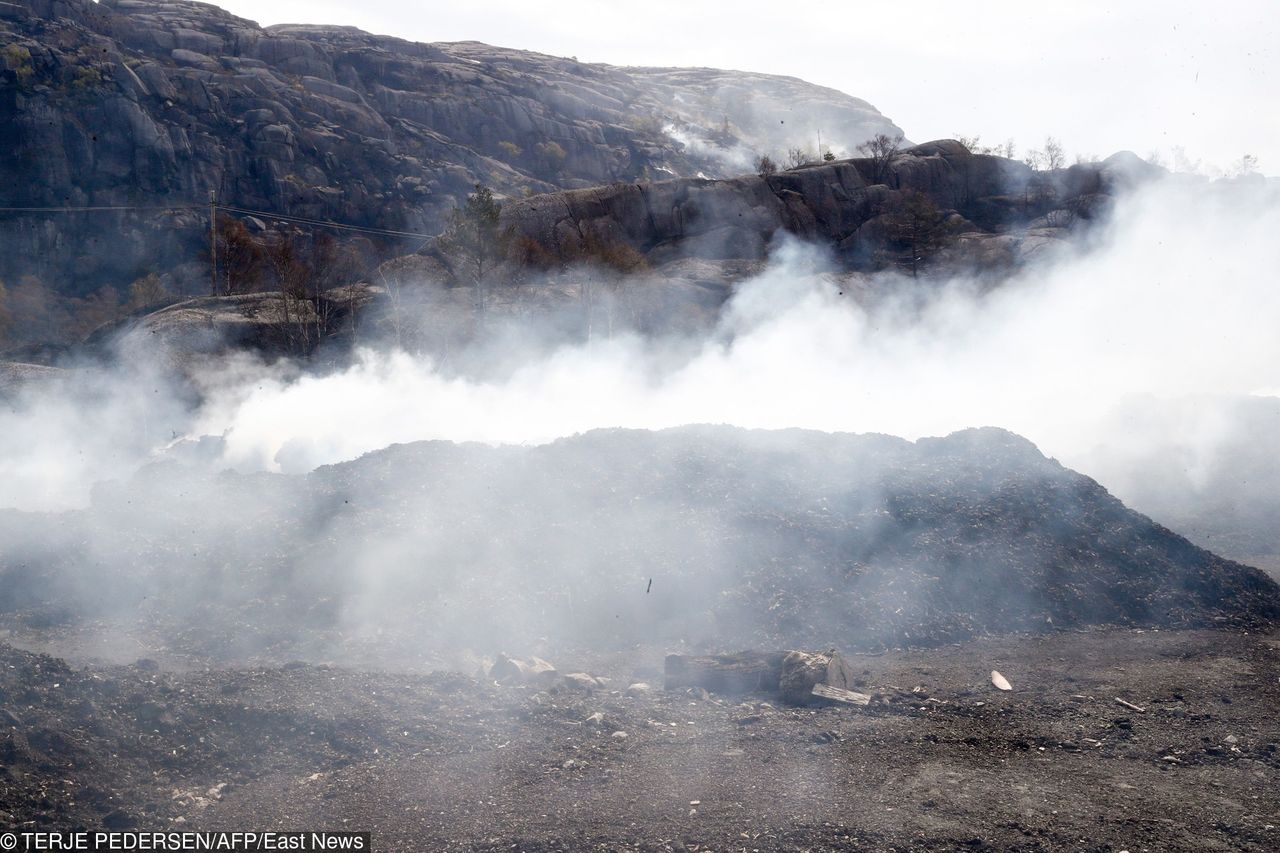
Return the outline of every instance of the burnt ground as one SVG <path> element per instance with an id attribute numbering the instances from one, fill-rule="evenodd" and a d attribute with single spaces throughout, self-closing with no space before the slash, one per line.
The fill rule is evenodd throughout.
<path id="1" fill-rule="evenodd" d="M 1256 569 L 1220 558 L 1122 505 L 1099 484 L 1046 458 L 1028 442 L 1001 430 L 972 430 L 913 443 L 887 437 L 695 427 L 659 432 L 599 431 L 533 449 L 418 442 L 298 476 L 217 474 L 175 459 L 149 467 L 128 482 L 101 485 L 84 511 L 0 514 L 0 723 L 0 826 L 366 830 L 381 850 L 1129 849 L 1280 849 L 1280 587 Z M 637 680 L 659 687 L 664 653 L 837 647 L 851 657 L 876 705 L 865 709 L 794 709 L 760 705 L 770 698 L 627 690 Z M 611 679 L 594 690 L 500 686 L 481 676 L 480 656 L 502 650 Z M 1014 682 L 1011 694 L 991 687 L 992 668 Z"/>
<path id="2" fill-rule="evenodd" d="M 126 481 L 98 484 L 86 509 L 46 513 L 0 512 L 0 626 L 92 634 L 99 623 L 142 626 L 165 648 L 241 666 L 250 661 L 333 660 L 412 669 L 453 666 L 459 649 L 614 648 L 685 641 L 725 649 L 838 647 L 846 651 L 938 645 L 984 635 L 1110 625 L 1135 628 L 1280 628 L 1280 586 L 1255 568 L 1223 559 L 1125 506 L 1100 484 L 1045 457 L 1030 442 L 999 429 L 977 429 L 911 442 L 886 436 L 686 427 L 661 431 L 599 430 L 534 448 L 418 441 L 300 475 L 215 473 L 202 463 L 159 461 Z M 373 655 L 358 650 L 370 636 L 383 638 Z"/>
<path id="3" fill-rule="evenodd" d="M 498 686 L 476 675 L 361 671 L 325 665 L 172 670 L 174 663 L 76 664 L 0 645 L 0 826 L 369 830 L 377 850 L 667 850 L 898 849 L 1275 850 L 1280 839 L 1280 632 L 1098 630 L 975 640 L 933 649 L 851 655 L 865 689 L 882 697 L 870 709 L 774 707 L 766 697 L 727 697 L 661 690 L 662 648 L 641 648 L 619 655 L 555 659 L 563 672 L 580 668 L 612 680 L 597 691 Z M 988 682 L 993 667 L 1013 681 L 1013 693 L 999 693 Z M 627 686 L 640 679 L 653 691 L 629 696 Z M 1146 709 L 1142 714 L 1118 705 L 1117 696 Z M 9 636 L 30 645 L 40 637 Z"/>

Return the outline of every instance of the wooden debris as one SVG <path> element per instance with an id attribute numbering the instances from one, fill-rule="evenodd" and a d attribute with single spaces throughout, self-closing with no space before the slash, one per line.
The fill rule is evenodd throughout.
<path id="1" fill-rule="evenodd" d="M 774 692 L 778 690 L 783 660 L 787 652 L 762 652 L 747 651 L 738 654 L 700 657 L 672 654 L 665 657 L 664 688 L 670 690 L 699 687 L 714 693 L 729 695 L 739 695 L 757 692 Z"/>
<path id="2" fill-rule="evenodd" d="M 1002 691 L 1010 691 L 1013 689 L 1011 683 L 998 671 L 992 670 L 990 678 L 993 685 L 998 689 Z"/>
<path id="3" fill-rule="evenodd" d="M 834 702 L 841 704 L 866 705 L 872 698 L 854 690 L 855 672 L 837 652 L 792 651 L 750 652 L 704 657 L 668 655 L 666 659 L 664 687 L 668 690 L 698 690 L 705 697 L 707 692 L 731 695 L 755 693 L 775 693 L 785 703 L 791 705 L 815 705 Z M 827 696 L 814 689 L 819 685 L 832 690 Z"/>
<path id="4" fill-rule="evenodd" d="M 1145 713 L 1145 709 L 1116 696 L 1115 702 L 1125 708 L 1138 713 Z"/>
<path id="5" fill-rule="evenodd" d="M 871 700 L 870 695 L 824 684 L 816 684 L 812 687 L 811 696 L 822 702 L 859 706 L 867 706 Z"/>

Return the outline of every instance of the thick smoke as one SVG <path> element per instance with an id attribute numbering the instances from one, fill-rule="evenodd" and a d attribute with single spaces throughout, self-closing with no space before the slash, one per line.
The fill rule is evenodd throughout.
<path id="1" fill-rule="evenodd" d="M 993 424 L 1024 434 L 1048 453 L 1107 482 L 1130 483 L 1134 460 L 1164 457 L 1157 448 L 1178 445 L 1189 477 L 1207 476 L 1218 443 L 1230 432 L 1234 397 L 1273 394 L 1280 383 L 1280 293 L 1270 272 L 1280 267 L 1280 205 L 1274 185 L 1255 183 L 1196 185 L 1169 180 L 1122 200 L 1110 230 L 1098 244 L 1064 252 L 991 292 L 966 280 L 931 286 L 926 300 L 912 279 L 875 281 L 876 299 L 856 299 L 827 268 L 821 251 L 784 241 L 764 273 L 740 286 L 714 331 L 690 356 L 675 356 L 667 342 L 626 335 L 529 353 L 516 368 L 499 376 L 459 376 L 406 353 L 365 350 L 351 368 L 328 375 L 232 382 L 198 413 L 193 433 L 225 436 L 225 464 L 241 469 L 303 471 L 395 443 L 426 439 L 534 444 L 599 427 L 659 428 L 689 423 L 887 433 L 912 438 Z"/>
<path id="2" fill-rule="evenodd" d="M 1163 457 L 1157 448 L 1177 445 L 1188 478 L 1208 477 L 1217 445 L 1230 433 L 1234 397 L 1274 394 L 1280 383 L 1280 292 L 1271 277 L 1280 264 L 1280 205 L 1273 182 L 1183 183 L 1170 178 L 1123 199 L 1101 240 L 1038 263 L 995 291 L 961 279 L 941 285 L 888 277 L 863 285 L 833 276 L 821 250 L 782 240 L 765 272 L 740 285 L 713 332 L 699 343 L 625 334 L 507 354 L 502 371 L 463 373 L 401 351 L 371 346 L 347 368 L 321 376 L 243 362 L 221 363 L 202 374 L 207 399 L 194 409 L 139 358 L 122 359 L 128 367 L 84 373 L 51 391 L 36 388 L 10 401 L 0 418 L 7 440 L 0 454 L 0 504 L 23 510 L 82 504 L 93 481 L 122 476 L 179 438 L 223 437 L 218 463 L 236 469 L 298 473 L 396 443 L 427 439 L 536 444 L 599 427 L 657 428 L 693 423 L 887 433 L 911 438 L 994 424 L 1025 435 L 1050 455 L 1135 495 L 1135 461 Z"/>
<path id="3" fill-rule="evenodd" d="M 1066 246 L 1005 284 L 841 276 L 820 249 L 781 239 L 765 271 L 740 285 L 708 334 L 661 336 L 622 331 L 571 343 L 551 334 L 501 344 L 505 358 L 454 358 L 447 364 L 390 347 L 369 346 L 348 366 L 327 373 L 237 359 L 196 370 L 200 393 L 180 392 L 140 351 L 12 396 L 0 418 L 9 440 L 0 453 L 3 503 L 19 510 L 62 510 L 94 502 L 91 512 L 52 516 L 0 513 L 10 571 L 9 607 L 29 593 L 102 618 L 104 636 L 118 646 L 138 624 L 175 634 L 187 648 L 240 657 L 284 643 L 292 653 L 386 660 L 385 649 L 485 649 L 501 636 L 529 643 L 559 625 L 598 635 L 666 624 L 668 635 L 711 640 L 727 629 L 679 602 L 704 599 L 740 573 L 808 558 L 785 530 L 742 530 L 711 514 L 690 528 L 687 504 L 665 497 L 633 504 L 599 472 L 614 465 L 633 465 L 623 485 L 647 482 L 635 465 L 687 473 L 689 494 L 701 488 L 696 460 L 648 459 L 641 440 L 634 458 L 594 460 L 582 446 L 558 491 L 523 457 L 454 450 L 373 457 L 357 476 L 347 468 L 317 469 L 399 443 L 428 440 L 535 446 L 600 427 L 659 428 L 701 423 L 887 434 L 915 438 L 989 424 L 1016 431 L 1163 521 L 1235 557 L 1275 554 L 1276 543 L 1259 536 L 1280 503 L 1266 460 L 1276 458 L 1275 389 L 1280 388 L 1280 295 L 1268 279 L 1280 260 L 1280 202 L 1267 183 L 1189 185 L 1167 180 L 1121 200 L 1110 226 L 1083 245 Z M 607 571 L 644 603 L 625 612 L 587 581 Z M 912 611 L 914 591 L 887 588 L 863 591 L 889 614 Z M 1224 506 L 1217 528 L 1185 529 L 1197 503 Z M 812 482 L 845 470 L 801 456 Z M 515 517 L 485 518 L 492 491 Z M 796 591 L 777 590 L 778 607 L 804 609 Z M 764 477 L 765 490 L 783 502 L 792 488 Z M 528 606 L 493 608 L 488 589 Z M 662 571 L 657 594 L 641 595 L 646 578 Z M 295 488 L 292 475 L 316 471 L 307 489 Z M 638 541 L 649 563 L 632 571 Z M 227 467 L 251 476 L 221 477 Z"/>

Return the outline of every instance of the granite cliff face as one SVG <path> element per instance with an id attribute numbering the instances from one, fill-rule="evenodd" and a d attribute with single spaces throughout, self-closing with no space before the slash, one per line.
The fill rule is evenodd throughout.
<path id="1" fill-rule="evenodd" d="M 433 234 L 456 199 L 481 181 L 510 196 L 649 178 L 735 175 L 748 154 L 806 145 L 816 127 L 837 151 L 849 150 L 876 133 L 900 131 L 866 102 L 794 79 L 713 70 L 623 69 L 473 43 L 419 44 L 342 27 L 282 26 L 264 28 L 206 4 L 160 0 L 19 0 L 0 3 L 0 147 L 10 153 L 0 163 L 0 206 L 174 206 L 173 210 L 127 210 L 44 217 L 27 213 L 0 216 L 0 278 L 37 274 L 61 292 L 86 293 L 108 283 L 121 288 L 141 274 L 194 261 L 210 191 L 228 205 Z M 775 117 L 785 107 L 792 129 Z"/>
<path id="2" fill-rule="evenodd" d="M 1130 154 L 1050 172 L 1035 172 L 1020 162 L 970 153 L 957 142 L 945 140 L 907 148 L 879 169 L 869 158 L 838 161 L 776 173 L 719 180 L 688 178 L 558 191 L 506 202 L 501 216 L 516 238 L 506 260 L 490 273 L 483 319 L 477 309 L 482 300 L 451 252 L 429 239 L 421 251 L 383 262 L 364 282 L 297 297 L 277 291 L 202 298 L 156 306 L 100 328 L 88 340 L 90 346 L 119 341 L 148 352 L 157 344 L 180 364 L 231 348 L 312 359 L 323 346 L 335 357 L 357 340 L 393 342 L 442 357 L 471 343 L 484 323 L 510 326 L 512 335 L 535 318 L 543 331 L 572 341 L 618 324 L 645 333 L 703 333 L 711 329 L 737 283 L 763 271 L 770 250 L 784 233 L 831 251 L 842 287 L 872 302 L 876 297 L 866 271 L 888 267 L 909 274 L 915 268 L 984 277 L 993 283 L 1058 246 L 1103 214 L 1116 192 L 1145 175 Z"/>
<path id="3" fill-rule="evenodd" d="M 1118 191 L 1159 171 L 1125 152 L 1103 161 L 1040 173 L 1021 162 L 969 152 L 959 141 L 940 140 L 905 149 L 881 164 L 868 157 L 815 164 L 766 175 L 747 175 L 725 180 L 684 179 L 564 191 L 510 202 L 503 214 L 518 232 L 555 254 L 573 256 L 584 243 L 624 244 L 643 254 L 653 266 L 684 258 L 756 260 L 764 258 L 771 240 L 781 231 L 832 249 L 851 266 L 883 266 L 903 251 L 942 252 L 952 263 L 968 263 L 983 271 L 998 272 L 1019 263 L 1081 222 L 1100 215 Z M 928 248 L 906 245 L 932 236 L 946 236 Z M 913 199 L 925 206 L 913 212 L 908 208 Z"/>

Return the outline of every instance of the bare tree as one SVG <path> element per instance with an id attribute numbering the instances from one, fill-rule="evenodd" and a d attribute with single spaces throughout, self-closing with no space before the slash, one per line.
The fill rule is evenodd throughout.
<path id="1" fill-rule="evenodd" d="M 1050 136 L 1046 138 L 1044 151 L 1045 163 L 1047 169 L 1054 170 L 1063 168 L 1066 164 L 1065 151 L 1059 140 L 1054 137 Z"/>
<path id="2" fill-rule="evenodd" d="M 766 177 L 777 172 L 777 166 L 770 156 L 766 154 L 757 157 L 754 164 L 756 172 L 762 177 Z"/>
<path id="3" fill-rule="evenodd" d="M 1172 147 L 1173 167 L 1173 171 L 1180 173 L 1195 174 L 1200 174 L 1202 170 L 1202 163 L 1200 159 L 1191 159 L 1183 146 L 1176 145 Z"/>
<path id="4" fill-rule="evenodd" d="M 1008 159 L 1014 159 L 1016 152 L 1016 144 L 1013 138 L 1008 138 L 1005 142 L 992 145 L 983 145 L 979 135 L 969 136 L 956 134 L 955 139 L 973 154 L 996 156 Z"/>
<path id="5" fill-rule="evenodd" d="M 578 294 L 583 313 L 584 330 L 588 340 L 592 339 L 594 319 L 599 305 L 603 303 L 609 339 L 613 338 L 616 310 L 622 290 L 623 283 L 626 278 L 647 268 L 647 261 L 641 253 L 625 242 L 589 230 L 580 242 L 571 248 L 564 256 L 565 265 L 577 266 Z M 604 286 L 606 292 L 602 296 L 599 286 Z"/>
<path id="6" fill-rule="evenodd" d="M 223 279 L 217 287 L 218 295 L 252 292 L 260 288 L 266 267 L 265 251 L 262 243 L 251 235 L 245 225 L 238 219 L 219 214 L 214 250 L 216 254 L 216 269 Z"/>
<path id="7" fill-rule="evenodd" d="M 815 157 L 810 151 L 797 147 L 788 148 L 787 161 L 787 168 L 792 169 L 818 162 Z"/>
<path id="8" fill-rule="evenodd" d="M 905 265 L 915 278 L 933 254 L 947 245 L 954 236 L 945 214 L 928 195 L 914 190 L 907 190 L 902 194 L 901 207 L 889 218 L 890 234 L 894 241 L 905 247 L 909 253 Z"/>
<path id="9" fill-rule="evenodd" d="M 901 149 L 902 138 L 901 134 L 891 137 L 883 133 L 879 133 L 857 147 L 859 151 L 868 157 L 871 161 L 873 182 L 881 184 L 888 173 L 888 168 Z"/>
<path id="10" fill-rule="evenodd" d="M 309 293 L 312 271 L 306 263 L 299 248 L 297 234 L 284 233 L 266 249 L 266 261 L 277 284 L 284 329 L 292 349 L 302 354 L 309 352 L 312 333 L 310 312 L 305 304 Z"/>
<path id="11" fill-rule="evenodd" d="M 1252 154 L 1246 153 L 1234 164 L 1233 169 L 1234 174 L 1238 176 L 1247 176 L 1257 173 L 1259 162 L 1259 158 Z"/>

